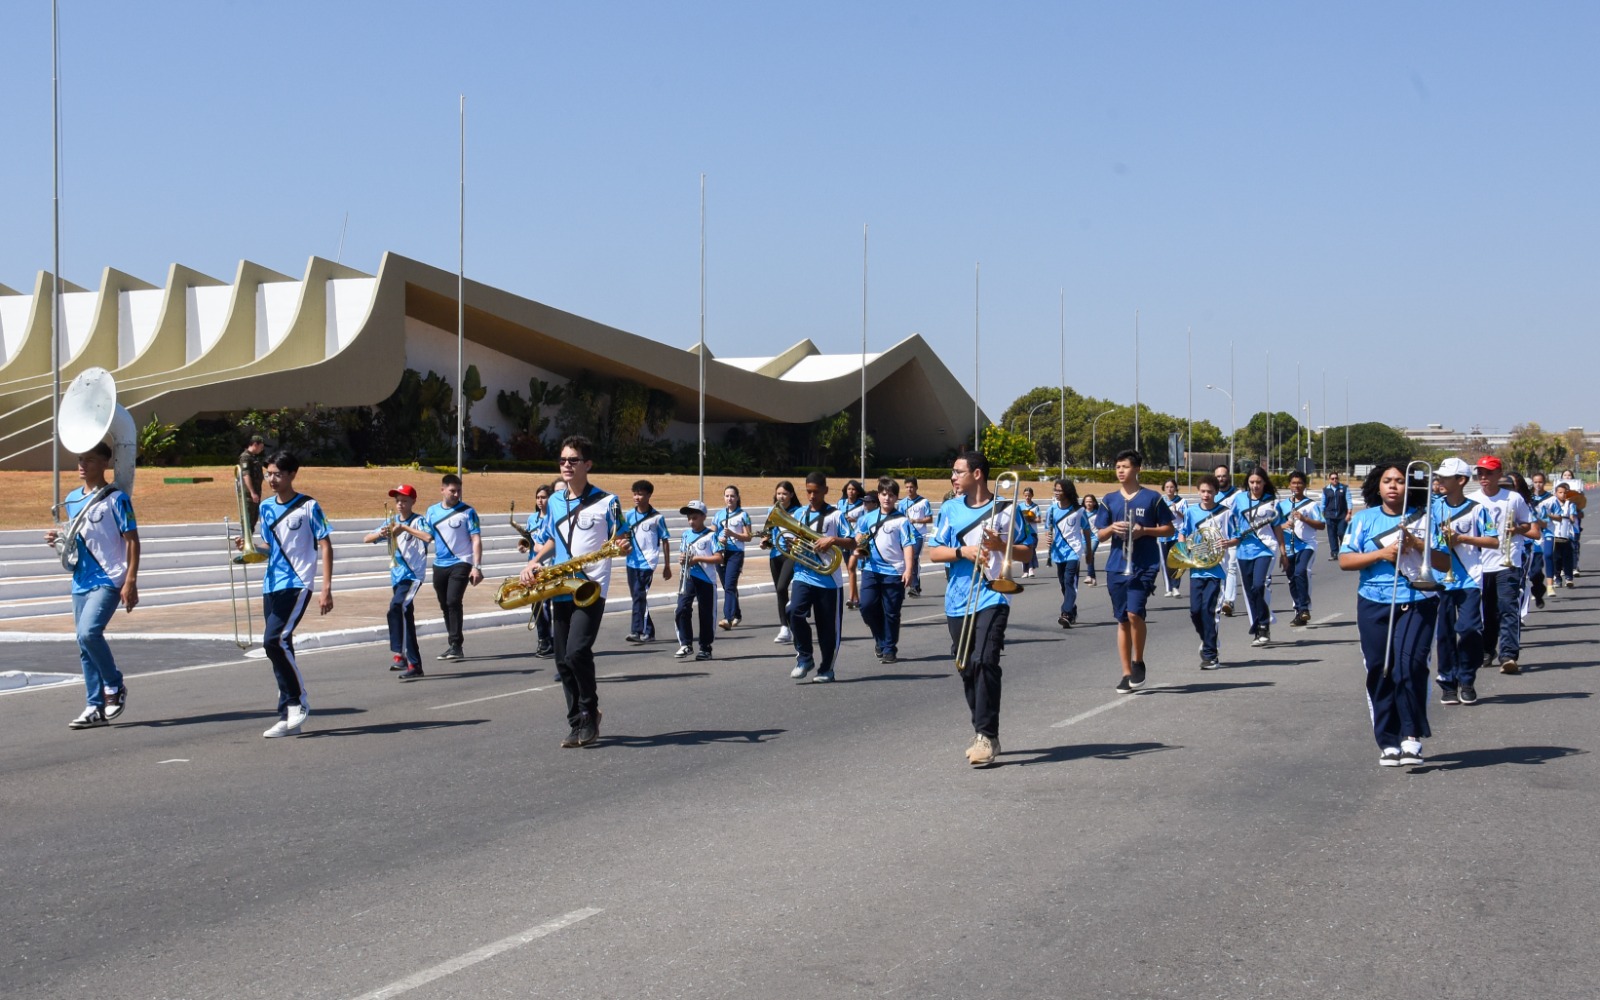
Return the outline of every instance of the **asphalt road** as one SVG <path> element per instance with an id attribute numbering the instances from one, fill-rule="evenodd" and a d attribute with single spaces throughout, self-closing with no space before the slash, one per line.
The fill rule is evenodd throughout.
<path id="1" fill-rule="evenodd" d="M 1482 674 L 1477 707 L 1431 707 L 1435 731 L 1423 768 L 1380 770 L 1368 723 L 1353 625 L 1354 578 L 1319 562 L 1312 629 L 1288 629 L 1286 587 L 1277 582 L 1278 644 L 1251 651 L 1242 617 L 1224 621 L 1223 670 L 1200 673 L 1186 602 L 1155 599 L 1146 691 L 1120 696 L 1106 593 L 1086 588 L 1080 628 L 1056 627 L 1054 578 L 1030 580 L 1010 620 L 1000 766 L 974 771 L 963 760 L 970 732 L 938 600 L 910 601 L 901 662 L 881 667 L 854 612 L 834 686 L 790 682 L 788 648 L 772 644 L 772 597 L 749 601 L 745 628 L 718 639 L 712 662 L 675 661 L 666 641 L 640 651 L 621 642 L 626 619 L 611 617 L 602 638 L 602 740 L 593 749 L 560 750 L 565 708 L 551 662 L 527 657 L 531 636 L 521 628 L 469 634 L 465 663 L 428 663 L 426 681 L 396 684 L 379 646 L 306 654 L 314 711 L 302 738 L 263 741 L 276 699 L 268 665 L 256 659 L 163 673 L 129 658 L 131 707 L 111 729 L 69 732 L 82 692 L 72 687 L 0 696 L 0 989 L 4 998 L 499 997 L 1592 997 L 1600 965 L 1593 948 L 1600 814 L 1595 756 L 1596 595 L 1586 579 L 1529 620 L 1522 677 Z"/>

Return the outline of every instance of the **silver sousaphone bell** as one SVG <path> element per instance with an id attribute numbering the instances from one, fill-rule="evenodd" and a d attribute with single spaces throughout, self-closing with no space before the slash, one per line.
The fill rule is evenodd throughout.
<path id="1" fill-rule="evenodd" d="M 74 570 L 77 563 L 77 537 L 81 529 L 81 518 L 100 500 L 114 489 L 132 496 L 137 450 L 137 430 L 130 412 L 117 403 L 115 379 L 104 368 L 94 367 L 85 370 L 72 381 L 61 400 L 57 424 L 57 436 L 63 448 L 75 456 L 90 451 L 103 442 L 110 446 L 112 480 L 85 503 L 76 518 L 57 534 L 55 546 L 64 568 Z"/>

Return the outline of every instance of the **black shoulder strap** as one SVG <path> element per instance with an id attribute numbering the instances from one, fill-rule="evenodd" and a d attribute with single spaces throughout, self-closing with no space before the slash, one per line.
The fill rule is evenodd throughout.
<path id="1" fill-rule="evenodd" d="M 273 523 L 271 530 L 280 550 L 285 549 L 285 542 L 282 536 L 278 534 L 278 525 L 288 518 L 290 513 L 310 500 L 311 498 L 304 494 L 298 494 L 285 506 L 283 511 Z"/>

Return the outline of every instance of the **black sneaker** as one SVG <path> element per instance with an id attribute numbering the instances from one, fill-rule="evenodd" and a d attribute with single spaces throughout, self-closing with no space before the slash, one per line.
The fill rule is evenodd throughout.
<path id="1" fill-rule="evenodd" d="M 1293 618 L 1290 623 L 1291 627 L 1301 627 L 1309 624 L 1309 614 L 1306 612 L 1298 612 Z"/>
<path id="2" fill-rule="evenodd" d="M 1128 675 L 1122 675 L 1119 680 L 1116 689 L 1120 693 L 1130 693 L 1134 690 L 1130 683 Z"/>
<path id="3" fill-rule="evenodd" d="M 412 681 L 423 677 L 424 673 L 419 663 L 413 663 L 408 668 L 398 675 L 398 680 L 403 681 Z"/>
<path id="4" fill-rule="evenodd" d="M 898 658 L 896 653 L 890 652 L 891 653 L 886 653 L 880 658 L 882 663 L 887 664 L 892 664 L 896 663 Z"/>
<path id="5" fill-rule="evenodd" d="M 1072 626 L 1071 617 L 1067 614 L 1061 614 L 1058 618 L 1058 624 L 1064 629 L 1070 629 Z"/>
<path id="6" fill-rule="evenodd" d="M 437 659 L 443 661 L 458 661 L 464 659 L 464 655 L 461 647 L 457 646 L 449 646 L 446 651 L 438 656 Z"/>
<path id="7" fill-rule="evenodd" d="M 1444 705 L 1455 705 L 1461 703 L 1458 687 L 1456 685 L 1440 684 L 1440 703 Z"/>
<path id="8" fill-rule="evenodd" d="M 550 658 L 554 656 L 554 649 L 553 644 L 541 644 L 535 649 L 534 656 L 538 658 Z"/>
<path id="9" fill-rule="evenodd" d="M 580 714 L 579 723 L 575 728 L 576 746 L 581 747 L 588 746 L 596 742 L 598 735 L 598 716 L 587 713 Z"/>
<path id="10" fill-rule="evenodd" d="M 695 660 L 699 661 L 703 661 L 712 659 L 712 651 L 708 649 L 702 649 L 695 654 Z"/>
<path id="11" fill-rule="evenodd" d="M 1477 703 L 1478 699 L 1475 689 L 1471 684 L 1464 684 L 1459 687 L 1458 695 L 1460 704 L 1465 705 L 1472 705 Z"/>
<path id="12" fill-rule="evenodd" d="M 1078 613 L 1076 607 L 1074 610 L 1068 613 L 1068 619 L 1071 624 L 1075 625 L 1078 620 Z"/>
<path id="13" fill-rule="evenodd" d="M 117 718 L 122 714 L 126 706 L 128 690 L 126 684 L 113 693 L 106 693 L 103 714 L 108 722 Z"/>
<path id="14" fill-rule="evenodd" d="M 630 632 L 624 638 L 624 642 L 637 643 L 639 640 L 638 634 Z"/>
<path id="15" fill-rule="evenodd" d="M 1391 747 L 1382 749 L 1380 757 L 1380 766 L 1389 767 L 1398 767 L 1401 763 L 1401 751 L 1397 748 Z"/>
<path id="16" fill-rule="evenodd" d="M 1132 689 L 1136 689 L 1143 686 L 1146 680 L 1146 668 L 1143 661 L 1133 661 L 1131 666 L 1132 672 L 1129 682 Z"/>
<path id="17" fill-rule="evenodd" d="M 1211 658 L 1204 658 L 1200 663 L 1200 669 L 1205 670 L 1215 670 L 1219 668 L 1219 662 L 1217 658 L 1213 657 Z"/>
<path id="18" fill-rule="evenodd" d="M 1535 607 L 1541 609 L 1545 607 L 1545 598 L 1541 595 L 1537 595 L 1534 597 Z"/>
<path id="19" fill-rule="evenodd" d="M 402 671 L 406 669 L 406 662 L 404 656 L 400 654 L 393 654 L 391 663 L 388 668 L 391 671 Z"/>
<path id="20" fill-rule="evenodd" d="M 562 740 L 560 744 L 561 748 L 574 748 L 580 746 L 579 739 L 579 728 L 575 725 L 571 727 L 567 737 Z"/>

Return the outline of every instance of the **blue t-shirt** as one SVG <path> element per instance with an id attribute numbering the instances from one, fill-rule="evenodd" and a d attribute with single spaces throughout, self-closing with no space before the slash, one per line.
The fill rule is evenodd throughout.
<path id="1" fill-rule="evenodd" d="M 626 567 L 639 570 L 653 569 L 660 557 L 661 545 L 670 538 L 665 516 L 650 506 L 644 511 L 630 509 L 622 514 L 622 528 L 631 538 L 632 546 L 626 558 Z"/>
<path id="2" fill-rule="evenodd" d="M 914 547 L 919 539 L 908 518 L 897 510 L 886 515 L 881 508 L 862 515 L 857 525 L 856 532 L 860 544 L 857 550 L 863 556 L 858 563 L 866 572 L 897 577 L 904 573 L 906 566 L 905 547 Z"/>
<path id="3" fill-rule="evenodd" d="M 1276 551 L 1278 542 L 1272 528 L 1283 520 L 1274 496 L 1264 496 L 1258 500 L 1242 493 L 1237 496 L 1232 505 L 1235 515 L 1236 534 L 1241 540 L 1236 550 L 1238 561 L 1248 561 L 1272 556 Z"/>
<path id="4" fill-rule="evenodd" d="M 1414 576 L 1422 570 L 1422 553 L 1407 550 L 1401 558 L 1401 574 L 1396 595 L 1394 588 L 1396 583 L 1395 564 L 1382 559 L 1360 570 L 1359 595 L 1369 600 L 1386 603 L 1393 599 L 1401 604 L 1433 599 L 1437 596 L 1436 592 L 1415 590 L 1407 577 Z M 1354 514 L 1340 551 L 1355 554 L 1376 551 L 1387 547 L 1397 540 L 1401 518 L 1387 513 L 1380 507 L 1364 509 Z M 1421 516 L 1421 510 L 1411 510 L 1406 515 L 1407 530 L 1415 532 Z"/>
<path id="5" fill-rule="evenodd" d="M 317 501 L 298 493 L 288 503 L 280 502 L 275 495 L 265 498 L 260 505 L 258 527 L 267 546 L 268 554 L 262 592 L 266 594 L 287 590 L 312 588 L 319 556 L 319 542 L 329 536 L 329 526 Z"/>
<path id="6" fill-rule="evenodd" d="M 841 538 L 853 536 L 843 515 L 837 508 L 826 506 L 821 511 L 814 511 L 808 506 L 797 511 L 794 518 L 818 535 Z M 794 580 L 814 587 L 837 589 L 842 587 L 844 578 L 844 557 L 849 553 L 842 548 L 837 550 L 841 556 L 839 567 L 832 575 L 823 575 L 800 563 L 795 564 Z"/>
<path id="7" fill-rule="evenodd" d="M 547 509 L 549 520 L 545 530 L 554 543 L 551 563 L 559 564 L 597 551 L 619 531 L 622 515 L 617 497 L 589 483 L 582 497 L 572 498 L 564 489 L 551 497 Z M 599 584 L 602 600 L 608 595 L 611 572 L 611 559 L 593 561 L 580 572 L 580 576 Z M 570 595 L 563 595 L 553 599 L 557 601 L 571 601 Z"/>
<path id="8" fill-rule="evenodd" d="M 753 527 L 749 514 L 741 506 L 731 511 L 725 507 L 714 516 L 711 523 L 718 534 L 717 546 L 719 550 L 725 552 L 745 552 L 746 543 L 734 536 L 734 532 L 745 533 L 752 533 Z"/>
<path id="9" fill-rule="evenodd" d="M 1003 539 L 1008 532 L 1014 511 L 1010 505 L 997 509 L 993 497 L 981 506 L 970 506 L 962 497 L 941 504 L 935 523 L 931 543 L 937 547 L 958 548 L 983 545 L 985 527 L 994 531 Z M 1004 562 L 1005 552 L 991 551 L 982 566 L 964 558 L 946 564 L 945 615 L 958 618 L 966 613 L 975 581 L 979 589 L 975 610 L 1010 603 L 1005 595 L 993 590 L 990 581 L 998 577 Z M 1013 543 L 1031 546 L 1035 537 L 1032 527 L 1024 521 L 1018 521 Z"/>
<path id="10" fill-rule="evenodd" d="M 718 537 L 719 530 L 706 524 L 699 532 L 686 526 L 680 538 L 681 551 L 691 558 L 716 555 L 720 550 Z M 690 563 L 689 573 L 691 577 L 715 585 L 716 581 L 714 565 L 701 562 Z"/>
<path id="11" fill-rule="evenodd" d="M 1207 526 L 1207 531 L 1220 531 L 1219 540 L 1226 540 L 1236 537 L 1234 516 L 1229 508 L 1217 504 L 1207 511 L 1196 503 L 1187 505 L 1184 510 L 1184 519 L 1179 533 L 1189 544 L 1193 544 L 1203 524 Z M 1195 568 L 1190 571 L 1192 577 L 1203 579 L 1225 579 L 1227 563 L 1225 559 L 1215 566 L 1207 568 Z"/>
<path id="12" fill-rule="evenodd" d="M 136 531 L 137 527 L 130 498 L 120 490 L 111 490 L 107 495 L 90 506 L 82 521 L 76 539 L 78 561 L 73 574 L 73 594 L 79 594 L 100 588 L 122 589 L 128 568 L 126 533 Z M 93 500 L 99 489 L 89 490 L 81 486 L 65 498 L 66 515 L 70 521 Z"/>
<path id="13" fill-rule="evenodd" d="M 394 535 L 394 548 L 390 562 L 391 587 L 406 583 L 414 583 L 423 581 L 426 565 L 427 543 L 406 532 L 396 531 Z M 426 530 L 420 515 L 414 512 L 410 518 L 402 518 L 396 513 L 394 518 L 395 524 L 408 526 L 421 530 Z M 386 544 L 386 539 L 378 538 L 372 544 Z"/>
<path id="14" fill-rule="evenodd" d="M 430 507 L 424 515 L 427 529 L 432 533 L 435 547 L 435 568 L 444 568 L 472 561 L 472 551 L 471 538 L 481 534 L 479 517 L 475 509 L 464 503 L 458 503 L 452 507 L 445 507 L 441 502 Z"/>
<path id="15" fill-rule="evenodd" d="M 1106 511 L 1106 526 L 1129 519 L 1140 527 L 1153 528 L 1172 524 L 1172 514 L 1159 492 L 1149 488 L 1141 488 L 1131 497 L 1125 497 L 1120 489 L 1109 494 L 1101 502 L 1102 509 Z M 1162 559 L 1158 539 L 1146 534 L 1133 541 L 1133 569 L 1135 574 L 1159 567 Z M 1107 558 L 1106 569 L 1108 573 L 1125 570 L 1124 553 L 1124 537 L 1114 534 L 1111 538 L 1111 551 Z"/>
<path id="16" fill-rule="evenodd" d="M 1043 509 L 1040 527 L 1051 532 L 1050 556 L 1052 563 L 1063 563 L 1078 562 L 1085 547 L 1084 531 L 1087 518 L 1081 505 L 1065 508 L 1054 503 Z"/>

